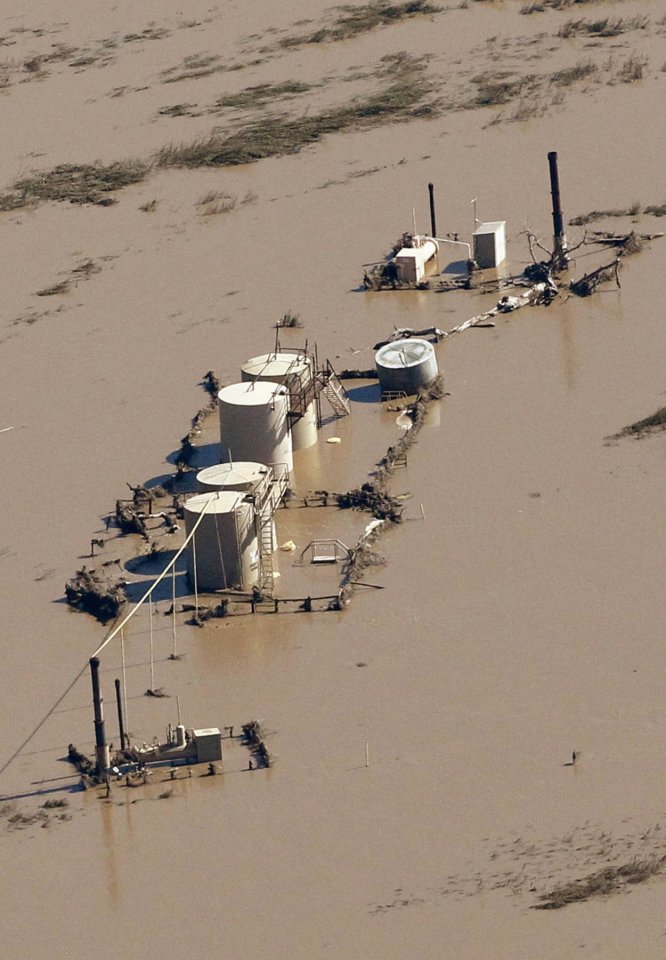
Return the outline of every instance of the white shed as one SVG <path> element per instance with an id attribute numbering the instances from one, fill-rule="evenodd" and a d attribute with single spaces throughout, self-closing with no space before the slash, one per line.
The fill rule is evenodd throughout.
<path id="1" fill-rule="evenodd" d="M 506 258 L 505 221 L 485 222 L 478 226 L 473 235 L 474 247 L 474 260 L 481 269 L 498 267 Z"/>

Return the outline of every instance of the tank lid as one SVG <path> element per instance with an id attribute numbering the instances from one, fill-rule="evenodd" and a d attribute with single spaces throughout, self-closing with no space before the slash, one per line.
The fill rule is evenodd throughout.
<path id="1" fill-rule="evenodd" d="M 389 343 L 380 348 L 377 352 L 375 358 L 376 364 L 388 368 L 404 368 L 418 365 L 426 361 L 433 355 L 434 351 L 432 344 L 425 340 L 414 338 L 410 338 Z"/>
<path id="2" fill-rule="evenodd" d="M 194 496 L 185 501 L 184 507 L 185 511 L 194 514 L 200 514 L 206 506 L 206 514 L 220 514 L 233 512 L 243 501 L 245 496 L 242 492 L 229 490 L 220 490 L 202 493 Z"/>
<path id="3" fill-rule="evenodd" d="M 198 472 L 196 477 L 197 481 L 206 484 L 218 484 L 222 485 L 240 483 L 255 483 L 267 474 L 267 468 L 264 464 L 248 461 L 237 461 L 239 462 L 217 464 L 206 468 Z"/>
<path id="4" fill-rule="evenodd" d="M 287 394 L 287 387 L 268 381 L 246 381 L 232 384 L 221 389 L 218 394 L 218 399 L 224 403 L 240 406 L 264 406 L 271 402 L 272 398 L 276 395 L 283 396 Z"/>
<path id="5" fill-rule="evenodd" d="M 267 354 L 251 358 L 242 364 L 241 371 L 245 374 L 264 379 L 283 378 L 292 373 L 302 373 L 310 368 L 307 357 L 301 353 L 282 351 L 277 353 Z"/>

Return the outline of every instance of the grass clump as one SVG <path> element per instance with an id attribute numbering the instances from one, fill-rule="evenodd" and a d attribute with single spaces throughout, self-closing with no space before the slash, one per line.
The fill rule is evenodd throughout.
<path id="1" fill-rule="evenodd" d="M 560 909 L 572 903 L 585 901 L 593 897 L 604 896 L 620 891 L 628 885 L 641 883 L 662 872 L 666 860 L 666 856 L 654 856 L 642 860 L 635 859 L 626 864 L 616 867 L 607 867 L 584 878 L 560 885 L 539 898 L 541 902 L 534 909 Z"/>
<path id="2" fill-rule="evenodd" d="M 298 313 L 292 313 L 291 311 L 287 311 L 275 324 L 276 328 L 303 328 L 303 323 Z"/>
<path id="3" fill-rule="evenodd" d="M 426 0 L 411 0 L 405 3 L 390 3 L 385 0 L 377 0 L 361 6 L 344 5 L 338 8 L 340 12 L 333 24 L 329 27 L 323 27 L 310 34 L 285 38 L 279 44 L 284 47 L 290 47 L 308 44 L 345 40 L 373 30 L 379 27 L 393 24 L 412 17 L 435 14 L 441 12 L 442 8 Z"/>
<path id="4" fill-rule="evenodd" d="M 658 205 L 650 205 L 645 207 L 643 211 L 644 214 L 653 216 L 660 217 L 666 216 L 666 203 Z"/>
<path id="5" fill-rule="evenodd" d="M 638 215 L 641 210 L 641 206 L 638 201 L 634 201 L 628 208 L 618 208 L 602 210 L 594 210 L 585 214 L 569 219 L 570 225 L 579 226 L 584 226 L 590 223 L 601 219 L 625 217 Z M 644 211 L 648 213 L 648 208 Z"/>
<path id="6" fill-rule="evenodd" d="M 580 61 L 572 67 L 566 68 L 556 72 L 551 75 L 551 82 L 559 86 L 569 86 L 594 75 L 598 72 L 598 66 L 590 61 Z"/>
<path id="7" fill-rule="evenodd" d="M 631 54 L 624 62 L 619 65 L 614 74 L 614 79 L 622 83 L 631 83 L 635 81 L 643 79 L 648 62 L 647 58 L 640 57 L 635 54 Z"/>
<path id="8" fill-rule="evenodd" d="M 65 294 L 69 291 L 72 282 L 67 278 L 51 286 L 36 291 L 36 296 L 43 297 Z"/>
<path id="9" fill-rule="evenodd" d="M 563 10 L 575 5 L 597 2 L 594 0 L 534 0 L 534 2 L 524 5 L 519 12 L 524 15 L 544 12 L 548 9 L 553 10 Z"/>
<path id="10" fill-rule="evenodd" d="M 279 84 L 261 84 L 246 88 L 238 93 L 221 97 L 216 102 L 216 106 L 223 108 L 250 109 L 262 106 L 266 103 L 277 99 L 297 96 L 310 90 L 313 85 L 290 80 Z"/>
<path id="11" fill-rule="evenodd" d="M 180 66 L 166 69 L 161 74 L 163 83 L 170 83 L 202 78 L 227 69 L 218 56 L 196 54 L 185 58 Z"/>
<path id="12" fill-rule="evenodd" d="M 197 205 L 202 208 L 201 211 L 202 215 L 209 216 L 221 214 L 229 212 L 235 208 L 237 203 L 237 197 L 223 192 L 209 191 L 197 200 Z"/>
<path id="13" fill-rule="evenodd" d="M 477 87 L 477 93 L 469 107 L 495 106 L 505 104 L 534 87 L 537 78 L 533 75 L 516 78 L 510 78 L 510 74 L 502 73 L 482 74 L 472 78 Z"/>
<path id="14" fill-rule="evenodd" d="M 605 18 L 597 20 L 588 20 L 584 18 L 576 20 L 568 20 L 558 31 L 558 37 L 567 38 L 583 35 L 595 37 L 614 37 L 630 31 L 647 29 L 650 22 L 648 16 L 636 16 L 631 18 Z"/>
<path id="15" fill-rule="evenodd" d="M 347 105 L 322 113 L 294 119 L 282 116 L 271 116 L 249 125 L 226 137 L 216 134 L 189 144 L 171 145 L 162 149 L 157 156 L 158 165 L 164 167 L 230 166 L 254 162 L 264 158 L 298 152 L 302 147 L 321 140 L 324 135 L 430 114 L 431 108 L 423 102 L 431 86 L 416 74 L 407 75 L 378 94 L 353 100 Z"/>
<path id="16" fill-rule="evenodd" d="M 23 197 L 24 203 L 32 199 L 53 201 L 68 200 L 73 203 L 106 205 L 115 202 L 109 194 L 128 185 L 142 181 L 146 176 L 150 168 L 148 164 L 135 160 L 117 161 L 107 166 L 99 164 L 87 165 L 59 165 L 52 170 L 17 181 L 14 188 L 18 196 Z"/>

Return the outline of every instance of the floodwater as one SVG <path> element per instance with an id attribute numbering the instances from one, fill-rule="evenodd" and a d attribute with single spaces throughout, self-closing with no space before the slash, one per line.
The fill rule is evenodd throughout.
<path id="1" fill-rule="evenodd" d="M 496 328 L 466 331 L 436 347 L 448 394 L 431 414 L 392 489 L 410 494 L 404 521 L 379 542 L 386 564 L 366 572 L 383 590 L 359 588 L 343 613 L 242 617 L 177 631 L 179 660 L 168 660 L 174 640 L 162 600 L 154 617 L 155 679 L 171 696 L 150 698 L 149 618 L 137 617 L 125 640 L 129 727 L 138 741 L 161 735 L 180 707 L 187 726 L 237 725 L 259 717 L 276 760 L 271 770 L 247 772 L 247 751 L 225 740 L 224 776 L 170 780 L 159 772 L 144 789 L 78 793 L 63 756 L 69 742 L 92 752 L 93 724 L 87 661 L 108 630 L 63 604 L 62 586 L 82 562 L 125 486 L 164 476 L 192 415 L 206 400 L 198 381 L 209 368 L 233 383 L 243 360 L 272 348 L 278 316 L 299 312 L 305 327 L 281 333 L 282 345 L 312 343 L 339 368 L 372 366 L 372 345 L 398 326 L 449 328 L 491 307 L 497 297 L 474 292 L 369 294 L 358 291 L 362 263 L 379 259 L 413 220 L 427 228 L 427 182 L 436 184 L 439 232 L 472 233 L 472 197 L 483 220 L 506 219 L 511 269 L 528 260 L 525 229 L 550 242 L 547 151 L 558 150 L 565 216 L 663 202 L 663 26 L 650 2 L 593 5 L 589 15 L 649 19 L 612 38 L 557 38 L 568 12 L 521 15 L 516 4 L 475 4 L 339 42 L 257 52 L 334 16 L 323 3 L 140 4 L 116 3 L 15 5 L 2 19 L 2 190 L 35 168 L 148 156 L 165 143 L 194 139 L 238 116 L 206 113 L 218 97 L 261 83 L 328 81 L 308 94 L 309 111 L 377 89 L 371 75 L 384 55 L 409 49 L 445 90 L 474 91 L 472 77 L 485 71 L 553 72 L 586 58 L 648 57 L 643 78 L 632 83 L 586 81 L 532 120 L 491 123 L 507 104 L 333 135 L 292 155 L 227 169 L 163 170 L 120 192 L 113 207 L 51 203 L 1 214 L 0 436 L 3 494 L 0 552 L 2 792 L 28 820 L 50 797 L 70 803 L 21 828 L 2 812 L 2 954 L 8 960 L 117 955 L 130 949 L 165 958 L 376 958 L 663 957 L 663 887 L 659 877 L 623 893 L 548 912 L 531 910 L 540 894 L 606 866 L 663 854 L 663 594 L 664 434 L 608 444 L 605 438 L 663 405 L 666 339 L 660 283 L 666 248 L 657 238 L 596 295 L 499 317 Z M 327 424 L 317 448 L 296 458 L 296 491 L 358 485 L 399 432 L 394 420 L 357 387 L 350 419 Z M 355 542 L 368 518 L 292 508 L 278 515 L 278 537 L 304 547 L 315 535 Z M 294 555 L 280 554 L 280 589 L 336 590 L 333 571 L 293 567 Z M 256 65 L 167 84 L 160 73 L 195 55 Z M 114 642 L 101 657 L 108 730 L 114 737 L 113 680 L 121 675 L 120 648 Z M 657 233 L 663 219 L 605 219 L 590 228 Z M 204 216 L 200 199 L 211 190 L 238 198 L 232 211 Z M 22 64 L 56 44 L 77 50 L 29 71 Z M 41 297 L 35 293 L 74 275 L 67 293 Z M 89 259 L 101 269 L 85 278 L 71 272 Z M 179 103 L 198 116 L 158 114 Z M 572 273 L 586 272 L 588 259 L 578 253 Z"/>

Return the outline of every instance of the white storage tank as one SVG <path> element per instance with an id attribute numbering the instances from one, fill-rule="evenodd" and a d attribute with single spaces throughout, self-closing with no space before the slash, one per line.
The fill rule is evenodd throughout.
<path id="1" fill-rule="evenodd" d="M 223 388 L 218 394 L 219 404 L 221 447 L 221 462 L 250 461 L 273 465 L 278 469 L 282 465 L 290 472 L 293 468 L 292 438 L 288 426 L 288 393 L 286 388 L 271 382 L 238 382 Z"/>
<path id="2" fill-rule="evenodd" d="M 396 269 L 397 279 L 402 282 L 419 283 L 425 275 L 425 267 L 428 262 L 438 254 L 438 243 L 432 238 L 416 236 L 413 239 L 413 246 L 403 248 L 394 256 L 394 262 Z"/>
<path id="3" fill-rule="evenodd" d="M 382 393 L 396 393 L 403 392 L 408 396 L 415 394 L 421 386 L 424 386 L 434 380 L 438 373 L 437 361 L 433 345 L 428 341 L 417 338 L 408 338 L 389 343 L 380 348 L 375 355 L 375 363 Z"/>
<path id="4" fill-rule="evenodd" d="M 216 491 L 197 495 L 187 500 L 184 505 L 184 513 L 186 532 L 188 536 L 205 508 L 205 513 L 195 534 L 187 549 L 187 570 L 190 583 L 194 584 L 195 559 L 197 589 L 209 592 L 225 589 L 249 590 L 259 579 L 259 553 L 252 505 L 244 500 L 244 493 L 236 491 Z"/>
<path id="5" fill-rule="evenodd" d="M 196 476 L 197 492 L 204 493 L 225 490 L 237 491 L 245 494 L 255 493 L 260 497 L 268 497 L 268 508 L 272 516 L 278 508 L 280 500 L 280 486 L 272 482 L 273 472 L 266 465 L 253 462 L 242 461 L 238 462 L 217 464 L 202 470 Z M 273 519 L 271 531 L 272 541 L 275 549 L 277 545 L 277 530 Z"/>
<path id="6" fill-rule="evenodd" d="M 247 360 L 241 367 L 241 380 L 246 381 L 268 381 L 285 385 L 289 392 L 290 423 L 292 435 L 292 450 L 306 449 L 317 441 L 317 415 L 314 391 L 314 371 L 311 358 L 301 351 L 282 351 L 261 355 Z"/>
<path id="7" fill-rule="evenodd" d="M 480 269 L 497 268 L 506 258 L 505 221 L 481 223 L 475 231 L 473 237 L 473 243 L 474 259 Z"/>

